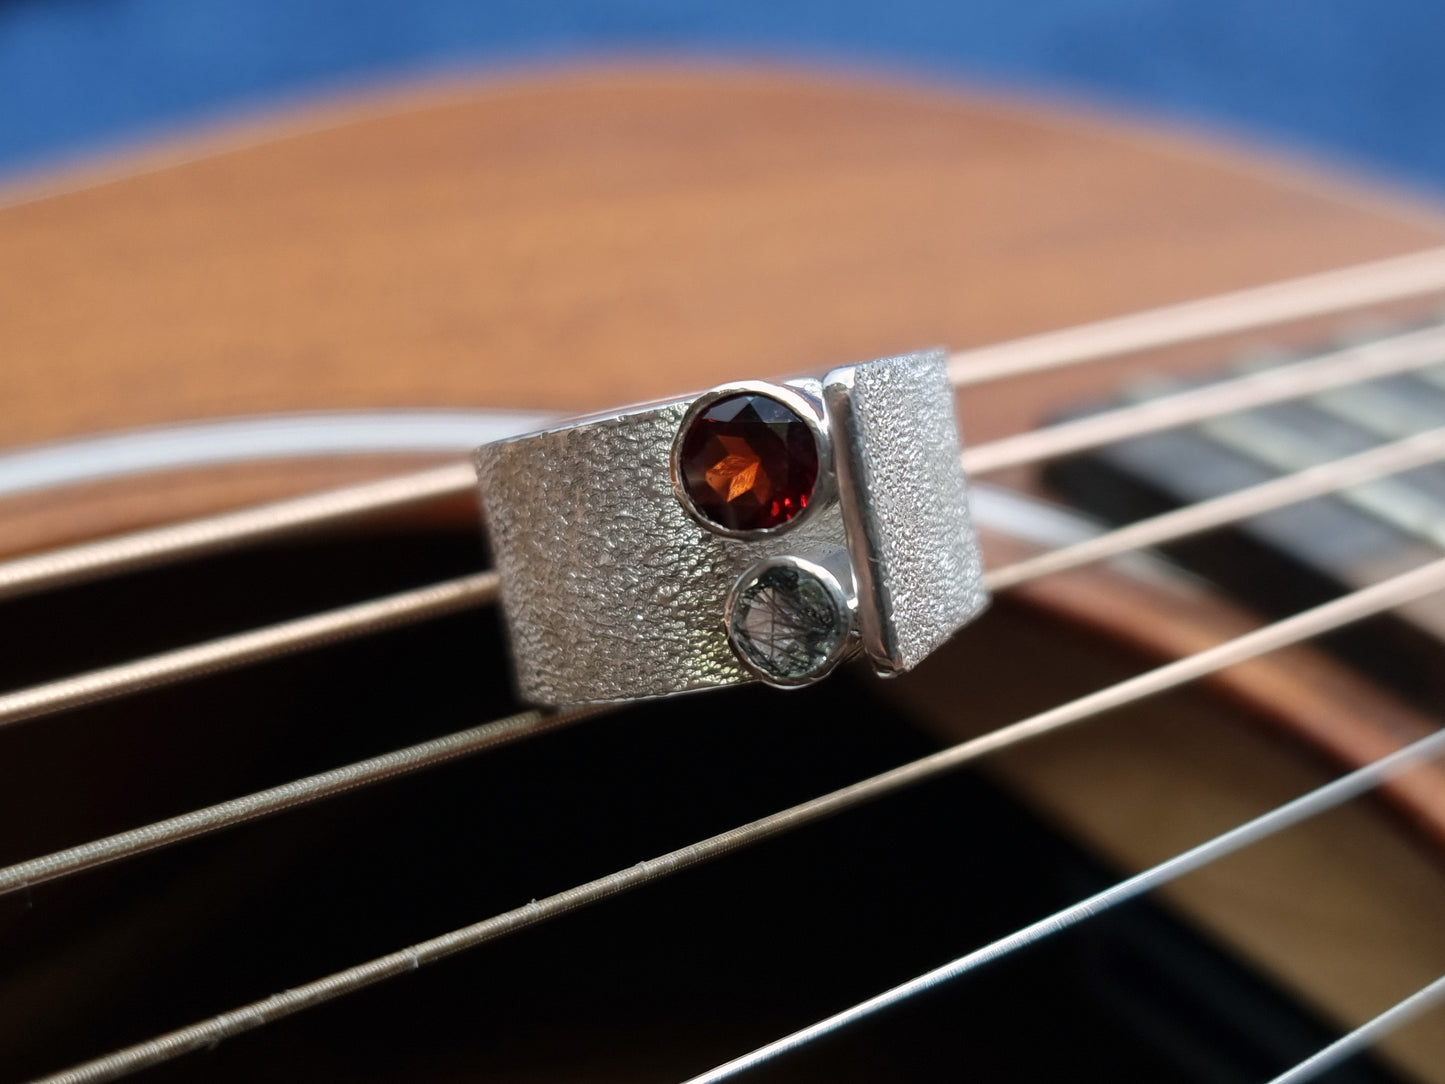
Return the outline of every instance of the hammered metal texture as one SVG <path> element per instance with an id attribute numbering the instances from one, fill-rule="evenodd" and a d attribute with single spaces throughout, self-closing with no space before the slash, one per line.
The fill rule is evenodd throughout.
<path id="1" fill-rule="evenodd" d="M 754 680 L 738 663 L 727 641 L 724 615 L 727 593 L 742 572 L 763 557 L 844 546 L 843 524 L 836 507 L 820 510 L 793 530 L 757 541 L 726 540 L 705 530 L 686 516 L 670 489 L 669 452 L 687 402 L 651 406 L 479 448 L 477 463 L 521 697 L 531 702 L 550 705 L 646 697 Z"/>
<path id="2" fill-rule="evenodd" d="M 988 600 L 976 538 L 971 526 L 953 398 L 942 350 L 879 360 L 828 374 L 828 409 L 850 415 L 832 421 L 846 433 L 852 492 L 841 499 L 855 502 L 855 515 L 849 520 L 866 534 L 867 575 L 860 579 L 860 607 L 873 607 L 882 644 L 869 648 L 882 670 L 902 671 L 912 668 L 986 607 Z M 854 567 L 861 565 L 859 549 L 854 545 Z M 872 598 L 862 597 L 870 580 Z"/>

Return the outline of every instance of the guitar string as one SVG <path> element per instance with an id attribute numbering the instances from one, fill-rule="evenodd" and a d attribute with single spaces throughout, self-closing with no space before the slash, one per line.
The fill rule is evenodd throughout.
<path id="1" fill-rule="evenodd" d="M 164 562 L 210 554 L 363 515 L 375 514 L 430 500 L 469 493 L 476 488 L 476 473 L 469 463 L 461 462 L 424 470 L 180 522 L 0 562 L 0 599 L 79 583 L 100 576 L 140 570 Z"/>
<path id="2" fill-rule="evenodd" d="M 235 826 L 256 819 L 530 736 L 544 728 L 514 725 L 528 713 L 503 720 L 166 819 L 0 868 L 0 896 Z M 1443 428 L 1120 528 L 1072 546 L 1064 547 L 987 571 L 984 584 L 997 593 L 1038 578 L 1196 534 L 1387 473 L 1421 465 L 1445 457 L 1445 432 Z M 0 724 L 16 720 L 6 718 L 5 697 L 0 697 Z M 495 739 L 482 734 L 494 727 L 506 735 Z M 161 671 L 163 664 L 153 659 L 152 670 Z M 32 693 L 33 702 L 47 697 Z"/>
<path id="3" fill-rule="evenodd" d="M 1150 348 L 1168 346 L 1304 317 L 1337 313 L 1348 308 L 1409 298 L 1445 290 L 1445 251 L 1444 247 L 1390 260 L 1370 263 L 956 353 L 949 360 L 950 381 L 958 388 L 1079 364 Z M 94 577 L 228 549 L 249 542 L 427 500 L 473 493 L 476 480 L 468 464 L 456 463 L 366 483 L 62 548 L 41 554 L 0 562 L 0 599 L 51 587 L 78 583 Z"/>
<path id="4" fill-rule="evenodd" d="M 0 870 L 0 895 L 31 889 L 39 885 L 210 834 L 553 731 L 616 709 L 607 705 L 581 707 L 553 713 L 526 711 L 330 770 L 8 866 Z"/>
<path id="5" fill-rule="evenodd" d="M 67 569 L 65 561 L 49 561 L 49 567 L 40 569 L 45 574 L 36 576 L 33 564 L 28 590 L 74 582 L 98 571 L 113 571 L 122 567 L 132 569 L 178 556 L 210 552 L 257 538 L 275 536 L 301 527 L 312 526 L 348 515 L 356 515 L 447 495 L 464 493 L 472 489 L 474 481 L 469 464 L 451 464 L 434 470 L 311 496 L 254 509 L 249 509 L 187 524 L 179 524 L 119 540 L 107 540 L 100 543 L 71 548 L 73 561 Z M 1318 279 L 1321 284 L 1333 277 L 1343 278 L 1355 273 L 1374 272 L 1384 273 L 1385 264 L 1376 267 L 1351 269 L 1294 283 L 1280 284 L 1281 297 L 1292 286 L 1303 286 Z M 0 566 L 0 598 L 13 591 L 12 585 L 4 576 L 7 566 L 21 566 L 14 570 L 21 573 L 21 590 L 27 589 L 24 562 L 12 562 Z M 1020 374 L 1016 372 L 998 372 L 990 376 L 981 376 L 978 370 L 971 370 L 971 378 L 959 382 L 968 383 Z M 1110 324 L 1124 326 L 1131 318 L 1126 319 L 1078 329 L 1085 336 Z M 383 621 L 372 627 L 384 627 L 402 620 L 417 619 L 427 614 L 419 613 L 415 619 L 397 615 L 395 620 Z M 249 655 L 243 661 L 253 661 L 277 652 L 264 648 L 260 653 Z M 1383 293 L 1376 293 L 1367 300 L 1362 293 L 1360 303 L 1383 298 L 1390 290 L 1386 286 Z M 1273 317 L 1258 320 L 1259 325 L 1288 317 L 1277 312 Z M 1101 552 L 1096 556 L 1074 555 L 1077 563 L 1107 555 Z M 1196 327 L 1193 338 L 1226 330 L 1203 331 Z M 1262 302 L 1265 294 L 1277 288 L 1266 288 L 1260 291 L 1246 292 L 1259 294 Z M 1316 310 L 1321 312 L 1345 302 L 1333 302 Z M 442 584 L 422 591 L 446 590 L 450 585 Z M 1206 302 L 1175 308 L 1186 309 L 1208 306 Z M 1116 540 L 1117 552 L 1123 552 L 1125 539 Z M 1422 285 L 1417 293 L 1425 293 L 1438 287 Z M 1127 347 L 1117 345 L 1104 353 L 1119 352 Z M 1088 358 L 1080 356 L 1064 363 L 1071 364 Z M 502 720 L 490 726 L 501 726 L 513 720 Z M 412 750 L 404 750 L 392 756 L 402 757 Z M 1217 301 L 1236 300 L 1235 294 Z M 1413 258 L 1408 257 L 1399 262 L 1402 266 Z M 1040 346 L 1049 337 L 1038 337 Z M 1366 294 L 1372 289 L 1361 282 Z M 1155 314 L 1140 314 L 1163 316 L 1168 309 Z M 1022 582 L 1021 576 L 1009 582 Z M 1237 327 L 1256 326 L 1237 323 Z M 1168 337 L 1156 341 L 1160 346 Z M 1197 525 L 1193 530 L 1209 529 Z M 393 600 L 376 600 L 382 604 Z M 138 537 L 149 534 L 149 540 Z M 50 559 L 53 553 L 41 556 Z M 374 604 L 362 604 L 362 609 Z M 966 355 L 955 355 L 955 360 Z"/>
<path id="6" fill-rule="evenodd" d="M 1445 1003 L 1445 975 L 1399 1002 L 1287 1071 L 1273 1078 L 1268 1084 L 1304 1084 L 1371 1046 L 1386 1036 Z"/>
<path id="7" fill-rule="evenodd" d="M 963 453 L 966 471 L 981 473 L 1225 415 L 1440 362 L 1445 355 L 1445 328 L 1433 328 L 1157 399 L 976 446 Z M 0 726 L 104 699 L 366 633 L 493 600 L 497 586 L 472 576 L 175 650 L 0 695 Z M 367 486 L 342 490 L 239 512 L 207 521 L 203 520 L 117 540 L 133 561 L 157 559 L 156 535 L 190 541 L 194 549 L 235 541 L 235 524 L 276 533 L 314 522 L 330 508 L 355 514 L 365 506 Z M 100 543 L 48 554 L 0 565 L 0 584 L 20 585 L 96 572 Z M 455 466 L 427 472 L 431 496 L 456 484 L 462 472 Z M 405 479 L 391 479 L 372 488 L 395 504 L 405 501 Z M 469 468 L 465 468 L 472 491 L 476 485 Z M 16 574 L 16 563 L 30 569 Z"/>
<path id="8" fill-rule="evenodd" d="M 299 780 L 0 868 L 0 896 L 221 830 L 288 809 L 530 736 L 534 729 L 511 725 L 520 715 L 488 725 L 505 728 L 506 739 L 478 740 L 487 727 L 473 728 L 417 746 Z M 1132 524 L 1079 543 L 986 571 L 985 586 L 996 593 L 1035 579 L 1212 529 L 1388 473 L 1436 461 L 1445 455 L 1445 432 L 1443 428 Z M 0 724 L 13 720 L 6 717 L 5 697 L 0 697 Z M 452 752 L 432 751 L 437 742 L 456 746 Z M 152 670 L 161 671 L 162 664 L 152 659 Z M 32 701 L 46 698 L 32 693 Z"/>
<path id="9" fill-rule="evenodd" d="M 1027 376 L 1118 356 L 1189 343 L 1312 317 L 1334 315 L 1347 310 L 1423 296 L 1445 289 L 1445 251 L 1444 247 L 1186 302 L 959 352 L 950 355 L 949 375 L 956 387 Z"/>
<path id="10" fill-rule="evenodd" d="M 1370 791 L 1396 773 L 1445 752 L 1445 730 L 1439 731 L 1331 782 L 978 949 L 824 1019 L 688 1079 L 684 1084 L 718 1084 L 841 1030 L 875 1014 L 960 977 L 1091 918 Z"/>
<path id="11" fill-rule="evenodd" d="M 1445 358 L 1445 327 L 1431 327 L 1271 368 L 1242 374 L 1220 382 L 1149 399 L 985 443 L 963 450 L 965 473 L 976 475 L 1043 461 L 1127 439 L 1279 403 L 1440 364 Z"/>
<path id="12" fill-rule="evenodd" d="M 487 571 L 187 646 L 0 695 L 0 728 L 45 715 L 253 663 L 490 604 L 498 596 L 498 573 Z"/>
<path id="13" fill-rule="evenodd" d="M 989 590 L 1000 591 L 1024 582 L 1112 558 L 1144 550 L 1227 526 L 1313 498 L 1332 494 L 1370 480 L 1432 464 L 1445 457 L 1445 426 L 1380 446 L 1150 517 L 1068 546 L 1063 546 L 990 571 L 985 578 Z"/>
<path id="14" fill-rule="evenodd" d="M 1441 559 L 1004 727 L 703 840 L 492 917 L 312 981 L 43 1078 L 42 1084 L 78 1084 L 115 1079 L 255 1028 L 610 897 L 936 777 L 995 752 L 1169 690 L 1218 671 L 1424 597 L 1445 588 L 1445 560 Z"/>

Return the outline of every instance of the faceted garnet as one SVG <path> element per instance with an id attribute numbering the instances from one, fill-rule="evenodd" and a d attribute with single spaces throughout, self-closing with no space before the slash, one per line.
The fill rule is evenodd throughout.
<path id="1" fill-rule="evenodd" d="M 681 483 L 695 509 L 707 519 L 728 530 L 746 532 L 778 527 L 802 513 L 811 501 L 818 474 L 818 448 L 807 423 L 785 404 L 764 395 L 744 393 L 722 397 L 694 418 L 681 438 L 678 465 Z"/>

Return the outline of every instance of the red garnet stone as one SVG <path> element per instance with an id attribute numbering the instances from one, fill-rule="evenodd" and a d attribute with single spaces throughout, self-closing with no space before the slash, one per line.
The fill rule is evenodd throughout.
<path id="1" fill-rule="evenodd" d="M 777 528 L 802 513 L 812 499 L 819 468 L 818 446 L 809 425 L 794 411 L 777 400 L 761 394 L 741 393 L 720 398 L 694 417 L 682 435 L 677 462 L 681 485 L 698 514 L 727 530 L 745 532 Z"/>

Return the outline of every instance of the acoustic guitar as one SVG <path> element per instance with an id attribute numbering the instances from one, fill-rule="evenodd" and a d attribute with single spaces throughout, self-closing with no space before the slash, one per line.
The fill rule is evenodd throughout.
<path id="1" fill-rule="evenodd" d="M 1247 149 L 1059 106 L 772 69 L 617 68 L 554 71 L 391 89 L 223 127 L 9 187 L 0 205 L 0 495 L 5 694 L 0 696 L 0 1062 L 5 1080 L 608 1081 L 1267 1081 L 1334 1049 L 1298 1080 L 1445 1081 L 1445 776 L 1431 758 L 1440 704 L 1441 386 L 1445 214 L 1427 202 Z M 532 713 L 515 700 L 467 450 L 561 416 L 943 344 L 948 348 L 994 605 L 913 674 L 885 681 L 852 666 L 801 692 L 750 687 L 592 712 Z"/>

